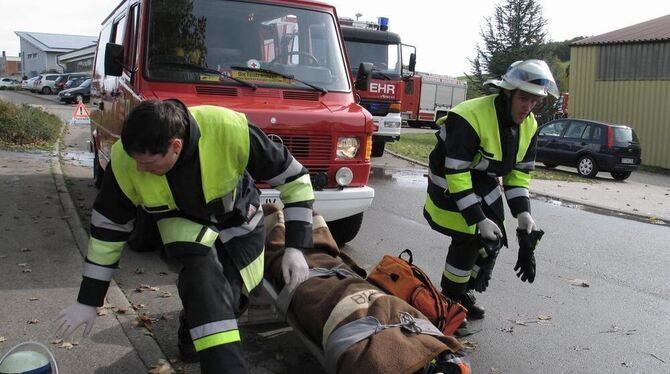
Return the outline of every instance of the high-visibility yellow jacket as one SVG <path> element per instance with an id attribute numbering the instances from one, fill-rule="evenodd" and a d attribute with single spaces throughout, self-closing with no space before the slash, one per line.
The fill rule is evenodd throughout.
<path id="1" fill-rule="evenodd" d="M 231 239 L 251 232 L 261 220 L 260 193 L 253 180 L 265 181 L 280 191 L 286 223 L 286 246 L 298 248 L 312 248 L 312 204 L 314 196 L 308 172 L 284 147 L 273 142 L 258 128 L 249 124 L 243 114 L 215 106 L 197 106 L 189 108 L 189 125 L 182 152 L 173 168 L 164 176 L 138 171 L 135 160 L 126 153 L 120 140 L 112 146 L 111 162 L 106 171 L 102 187 L 92 210 L 90 239 L 78 301 L 88 305 L 101 305 L 124 246 L 132 230 L 138 206 L 142 208 L 156 219 L 167 255 L 204 254 L 219 240 L 224 244 Z M 251 292 L 262 281 L 264 241 L 260 237 L 257 242 L 227 250 L 240 273 L 247 292 Z"/>
<path id="2" fill-rule="evenodd" d="M 532 113 L 519 125 L 513 123 L 509 113 L 509 103 L 505 95 L 491 95 L 462 102 L 450 110 L 449 114 L 439 119 L 440 129 L 436 134 L 437 142 L 429 157 L 429 177 L 424 215 L 432 228 L 447 235 L 475 235 L 476 223 L 485 219 L 482 203 L 489 207 L 486 211 L 491 212 L 500 222 L 504 220 L 502 196 L 498 177 L 502 177 L 504 191 L 513 216 L 530 209 L 529 194 L 530 171 L 534 168 L 537 123 Z"/>

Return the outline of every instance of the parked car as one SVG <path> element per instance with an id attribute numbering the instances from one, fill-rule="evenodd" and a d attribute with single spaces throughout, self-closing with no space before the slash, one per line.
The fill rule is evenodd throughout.
<path id="1" fill-rule="evenodd" d="M 81 78 L 85 77 L 88 78 L 90 74 L 86 73 L 66 73 L 57 78 L 54 83 L 55 92 L 59 92 L 66 88 L 65 85 L 68 80 L 75 78 Z"/>
<path id="2" fill-rule="evenodd" d="M 5 77 L 1 78 L 0 79 L 0 89 L 12 89 L 20 86 L 20 82 L 13 78 Z"/>
<path id="3" fill-rule="evenodd" d="M 90 93 L 91 79 L 89 78 L 84 81 L 77 87 L 64 90 L 58 93 L 59 101 L 66 103 L 75 103 L 80 101 L 84 102 L 88 102 L 90 99 Z"/>
<path id="4" fill-rule="evenodd" d="M 63 89 L 68 89 L 77 87 L 87 79 L 90 79 L 90 76 L 85 76 L 83 77 L 77 77 L 71 78 L 66 82 L 65 83 Z"/>
<path id="5" fill-rule="evenodd" d="M 552 168 L 558 165 L 575 167 L 580 175 L 589 178 L 594 178 L 599 171 L 609 172 L 615 180 L 625 180 L 638 168 L 641 162 L 641 147 L 637 135 L 631 127 L 588 120 L 567 118 L 554 120 L 543 125 L 538 129 L 537 148 L 537 161 L 544 163 L 547 167 Z"/>
<path id="6" fill-rule="evenodd" d="M 55 81 L 63 74 L 41 74 L 36 82 L 34 86 L 31 90 L 33 92 L 39 92 L 43 94 L 51 94 L 55 92 Z"/>
<path id="7" fill-rule="evenodd" d="M 30 90 L 32 91 L 34 87 L 36 82 L 40 77 L 39 75 L 25 80 L 24 79 L 21 83 L 21 88 L 25 90 Z"/>

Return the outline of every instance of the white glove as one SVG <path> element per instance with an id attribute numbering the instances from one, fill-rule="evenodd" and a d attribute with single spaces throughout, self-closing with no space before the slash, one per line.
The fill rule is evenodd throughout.
<path id="1" fill-rule="evenodd" d="M 282 267 L 283 277 L 286 285 L 288 285 L 290 290 L 294 289 L 303 282 L 308 279 L 309 273 L 309 268 L 303 253 L 298 249 L 287 247 L 282 259 Z"/>
<path id="2" fill-rule="evenodd" d="M 80 326 L 86 324 L 83 334 L 85 338 L 89 335 L 94 323 L 97 313 L 96 307 L 83 304 L 77 302 L 60 312 L 55 321 L 57 328 L 56 335 L 65 340 Z"/>
<path id="3" fill-rule="evenodd" d="M 538 229 L 532 217 L 529 212 L 524 212 L 517 215 L 518 222 L 518 228 L 524 230 L 529 234 L 533 231 Z"/>
<path id="4" fill-rule="evenodd" d="M 481 237 L 488 240 L 495 241 L 499 239 L 497 238 L 502 238 L 502 232 L 498 225 L 489 218 L 486 218 L 476 224 L 479 229 Z"/>

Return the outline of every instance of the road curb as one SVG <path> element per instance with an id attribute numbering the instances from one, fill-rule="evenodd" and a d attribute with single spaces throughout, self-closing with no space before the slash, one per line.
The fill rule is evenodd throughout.
<path id="1" fill-rule="evenodd" d="M 556 201 L 569 204 L 582 206 L 597 213 L 603 214 L 620 216 L 642 222 L 657 225 L 665 225 L 670 224 L 670 217 L 655 217 L 654 221 L 651 216 L 621 211 L 612 208 L 597 204 L 586 204 L 583 202 L 537 192 L 533 191 L 531 187 L 530 193 L 535 197 L 543 199 Z M 397 153 L 389 150 L 384 150 L 393 156 L 427 168 L 428 164 L 422 162 Z"/>
<path id="2" fill-rule="evenodd" d="M 155 339 L 151 336 L 151 332 L 144 328 L 137 328 L 135 322 L 138 316 L 128 300 L 113 279 L 106 296 L 108 303 L 118 308 L 124 308 L 127 313 L 112 313 L 119 323 L 135 351 L 147 369 L 150 369 L 160 361 L 169 362 Z M 50 157 L 51 172 L 58 192 L 58 196 L 65 214 L 65 220 L 71 232 L 77 247 L 83 258 L 86 256 L 88 239 L 89 235 L 83 227 L 76 208 L 69 192 L 61 166 L 62 160 L 60 149 L 60 143 L 64 138 L 64 134 L 68 125 L 65 122 L 61 129 L 60 137 L 55 144 Z"/>

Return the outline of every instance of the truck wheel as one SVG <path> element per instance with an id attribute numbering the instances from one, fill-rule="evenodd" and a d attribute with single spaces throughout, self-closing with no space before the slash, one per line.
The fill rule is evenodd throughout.
<path id="1" fill-rule="evenodd" d="M 104 173 L 104 169 L 102 168 L 100 164 L 99 159 L 97 148 L 96 149 L 94 145 L 94 157 L 93 174 L 94 184 L 96 188 L 100 189 L 102 185 Z"/>
<path id="2" fill-rule="evenodd" d="M 373 142 L 371 156 L 374 157 L 382 157 L 384 153 L 385 143 L 386 142 L 380 141 L 375 141 L 377 142 Z"/>
<path id="3" fill-rule="evenodd" d="M 361 212 L 352 216 L 329 222 L 327 224 L 332 235 L 338 245 L 340 246 L 354 239 L 361 227 L 363 219 L 363 212 Z"/>

